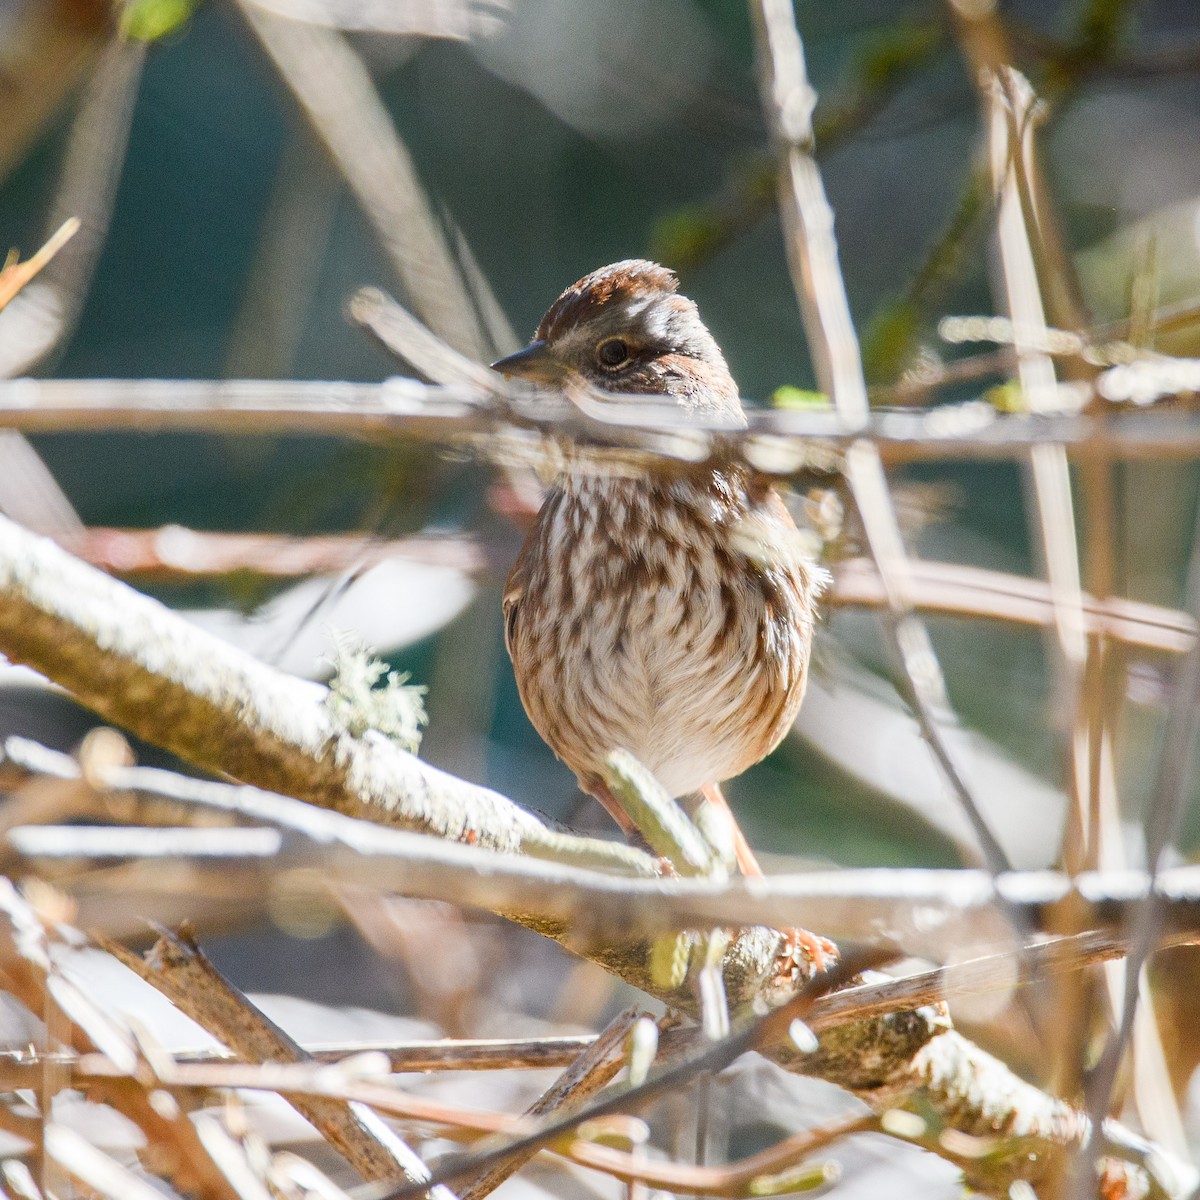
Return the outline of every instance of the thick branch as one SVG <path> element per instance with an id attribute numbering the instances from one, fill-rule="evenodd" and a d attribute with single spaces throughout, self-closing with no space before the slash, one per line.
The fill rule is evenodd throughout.
<path id="1" fill-rule="evenodd" d="M 105 717 L 207 769 L 236 776 L 324 807 L 435 835 L 510 852 L 577 854 L 619 869 L 652 874 L 650 859 L 634 850 L 558 835 L 503 797 L 441 773 L 376 734 L 357 738 L 342 730 L 324 702 L 327 689 L 277 672 L 173 615 L 170 610 L 79 562 L 50 542 L 0 518 L 0 646 L 9 657 L 42 671 Z"/>

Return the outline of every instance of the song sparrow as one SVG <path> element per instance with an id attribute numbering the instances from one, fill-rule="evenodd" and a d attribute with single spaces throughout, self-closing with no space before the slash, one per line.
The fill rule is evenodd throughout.
<path id="1" fill-rule="evenodd" d="M 804 692 L 817 594 L 823 573 L 802 554 L 795 525 L 776 491 L 739 466 L 706 467 L 640 475 L 564 474 L 549 492 L 508 579 L 504 602 L 507 644 L 523 704 L 542 737 L 629 834 L 631 824 L 603 780 L 603 763 L 616 747 L 631 751 L 676 798 L 701 793 L 724 808 L 719 784 L 753 765 L 774 749 L 793 721 Z M 667 397 L 678 405 L 679 420 L 717 415 L 745 422 L 738 392 L 720 349 L 670 271 L 649 261 L 629 260 L 599 269 L 567 288 L 544 315 L 530 346 L 492 365 L 501 373 L 570 389 Z M 744 873 L 762 873 L 740 831 L 735 836 L 739 863 Z"/>

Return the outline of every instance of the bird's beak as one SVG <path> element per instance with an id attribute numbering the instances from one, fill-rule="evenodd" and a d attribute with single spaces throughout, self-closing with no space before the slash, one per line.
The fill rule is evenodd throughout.
<path id="1" fill-rule="evenodd" d="M 490 364 L 491 368 L 508 377 L 515 377 L 537 383 L 550 384 L 560 383 L 565 373 L 563 365 L 549 350 L 545 341 L 538 338 L 521 350 Z"/>

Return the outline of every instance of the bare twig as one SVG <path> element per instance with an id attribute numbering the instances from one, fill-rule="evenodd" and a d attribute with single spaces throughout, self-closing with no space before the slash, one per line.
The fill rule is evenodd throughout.
<path id="1" fill-rule="evenodd" d="M 460 1071 L 540 1070 L 570 1066 L 595 1040 L 595 1034 L 523 1039 L 443 1039 L 424 1041 L 360 1041 L 337 1043 L 305 1043 L 302 1047 L 307 1057 L 317 1064 L 334 1064 L 348 1058 L 370 1054 L 384 1056 L 392 1073 L 424 1073 L 443 1070 Z M 171 1053 L 178 1066 L 222 1064 L 230 1062 L 231 1054 L 200 1050 L 178 1050 Z M 24 1050 L 0 1051 L 0 1076 L 11 1081 L 14 1077 L 3 1072 L 38 1062 L 39 1055 Z M 672 1032 L 663 1036 L 668 1040 L 676 1035 Z"/>
<path id="2" fill-rule="evenodd" d="M 1200 643 L 1196 643 L 1180 664 L 1173 688 L 1156 780 L 1146 822 L 1146 857 L 1151 881 L 1157 881 L 1169 850 L 1173 847 L 1190 792 L 1189 770 L 1200 720 Z M 1088 1081 L 1089 1111 L 1094 1117 L 1107 1111 L 1125 1053 L 1135 1031 L 1135 1019 L 1142 988 L 1142 970 L 1152 953 L 1164 915 L 1153 886 L 1135 913 L 1119 1021 Z M 1194 528 L 1188 579 L 1188 604 L 1193 614 L 1200 614 L 1200 514 Z M 1089 1158 L 1099 1151 L 1094 1144 L 1089 1147 Z"/>
<path id="3" fill-rule="evenodd" d="M 856 940 L 884 933 L 914 954 L 935 958 L 946 946 L 961 950 L 1011 944 L 1004 927 L 988 915 L 997 902 L 1021 916 L 1031 929 L 1053 930 L 1056 906 L 1082 903 L 1093 931 L 1110 931 L 1102 959 L 1122 956 L 1129 939 L 1122 931 L 1149 892 L 1149 875 L 1138 871 L 1085 872 L 1073 877 L 1051 872 L 1012 872 L 991 880 L 977 870 L 857 869 L 772 876 L 765 880 L 643 879 L 610 875 L 555 863 L 504 856 L 386 829 L 338 830 L 351 819 L 320 813 L 311 824 L 321 843 L 306 847 L 302 838 L 289 839 L 292 850 L 271 857 L 272 870 L 313 869 L 329 882 L 396 889 L 402 879 L 404 895 L 455 902 L 490 911 L 524 911 L 529 924 L 575 926 L 577 949 L 605 961 L 604 939 L 625 933 L 630 939 L 647 938 L 683 927 L 706 929 L 755 925 L 777 929 L 812 923 L 836 936 Z M 9 832 L 11 847 L 29 859 L 157 858 L 202 869 L 205 859 L 180 857 L 180 838 L 145 838 L 146 833 L 181 834 L 206 831 L 115 829 L 79 826 L 26 826 Z M 1178 867 L 1161 874 L 1155 891 L 1164 911 L 1163 944 L 1188 944 L 1200 927 L 1200 867 Z M 219 856 L 228 865 L 240 860 L 243 847 L 261 861 L 257 846 L 249 838 Z M 945 909 L 937 924 L 930 928 L 929 913 Z M 1035 960 L 1054 951 L 1030 947 Z M 737 1004 L 748 1002 L 753 993 L 736 992 Z"/>
<path id="4" fill-rule="evenodd" d="M 613 1089 L 602 1098 L 563 1117 L 543 1123 L 537 1131 L 506 1144 L 471 1151 L 438 1163 L 432 1178 L 452 1183 L 519 1152 L 540 1149 L 585 1123 L 613 1114 L 638 1110 L 652 1100 L 675 1089 L 702 1073 L 719 1071 L 750 1050 L 765 1049 L 790 1041 L 789 1029 L 797 1019 L 803 1019 L 819 996 L 845 983 L 864 970 L 891 960 L 895 952 L 875 950 L 852 952 L 830 970 L 808 981 L 801 990 L 790 1000 L 766 1016 L 744 1022 L 740 1029 L 715 1043 L 707 1043 L 701 1049 L 652 1074 L 645 1082 L 630 1087 Z M 377 1192 L 370 1200 L 404 1200 L 417 1194 L 412 1187 Z"/>
<path id="5" fill-rule="evenodd" d="M 382 348 L 432 382 L 448 385 L 463 384 L 489 394 L 501 394 L 503 390 L 499 376 L 445 342 L 379 288 L 363 288 L 354 294 L 347 306 L 347 314 L 352 321 L 367 331 Z"/>
<path id="6" fill-rule="evenodd" d="M 0 271 L 0 311 L 39 273 L 45 269 L 56 254 L 79 231 L 80 223 L 77 218 L 69 217 L 34 255 L 24 261 L 8 261 Z"/>
<path id="7" fill-rule="evenodd" d="M 918 560 L 911 564 L 912 601 L 916 610 L 943 615 L 980 617 L 1016 624 L 1052 627 L 1056 617 L 1050 585 L 1043 581 L 955 564 Z M 1115 598 L 1104 601 L 1082 595 L 1084 630 L 1088 636 L 1104 636 L 1113 642 L 1177 655 L 1187 652 L 1195 640 L 1195 622 L 1185 613 Z M 873 564 L 868 559 L 850 559 L 834 564 L 832 586 L 821 595 L 824 607 L 858 606 L 881 607 L 887 601 Z"/>
<path id="8" fill-rule="evenodd" d="M 1180 461 L 1200 457 L 1200 412 L 1178 406 L 1147 411 L 1118 409 L 1104 422 L 1089 414 L 1005 415 L 984 402 L 870 414 L 861 426 L 827 410 L 750 410 L 744 429 L 731 429 L 728 422 L 689 417 L 686 427 L 678 426 L 678 408 L 644 397 L 622 404 L 603 420 L 547 393 L 515 392 L 504 402 L 473 388 L 424 385 L 415 380 L 393 379 L 380 384 L 310 381 L 227 380 L 0 380 L 0 426 L 34 433 L 105 430 L 306 435 L 377 439 L 411 439 L 467 448 L 502 461 L 522 453 L 527 463 L 547 462 L 551 447 L 533 434 L 569 437 L 597 454 L 593 470 L 620 468 L 623 460 L 641 470 L 694 462 L 713 452 L 739 455 L 757 472 L 781 479 L 812 471 L 833 472 L 842 466 L 837 449 L 865 439 L 875 445 L 886 462 L 1001 460 L 1024 457 L 1033 445 L 1060 444 L 1076 459 L 1099 453 L 1118 460 Z M 609 463 L 600 452 L 610 447 L 622 449 Z M 586 455 L 571 465 L 588 469 Z"/>

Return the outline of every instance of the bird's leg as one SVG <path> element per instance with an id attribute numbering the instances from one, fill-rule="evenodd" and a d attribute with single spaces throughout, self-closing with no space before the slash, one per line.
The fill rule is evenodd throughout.
<path id="1" fill-rule="evenodd" d="M 739 869 L 744 876 L 762 877 L 764 873 L 752 849 L 736 821 L 722 792 L 719 783 L 714 782 L 703 787 L 701 791 L 707 801 L 727 816 L 732 834 L 734 853 Z M 836 946 L 830 940 L 798 927 L 785 931 L 785 944 L 781 956 L 791 957 L 798 946 L 806 949 L 816 971 L 825 971 L 828 960 L 836 961 L 838 954 Z"/>
<path id="2" fill-rule="evenodd" d="M 701 793 L 710 805 L 722 812 L 727 820 L 732 839 L 734 855 L 740 872 L 745 876 L 762 877 L 764 873 L 755 855 L 724 797 L 719 784 L 714 782 L 701 788 Z"/>

